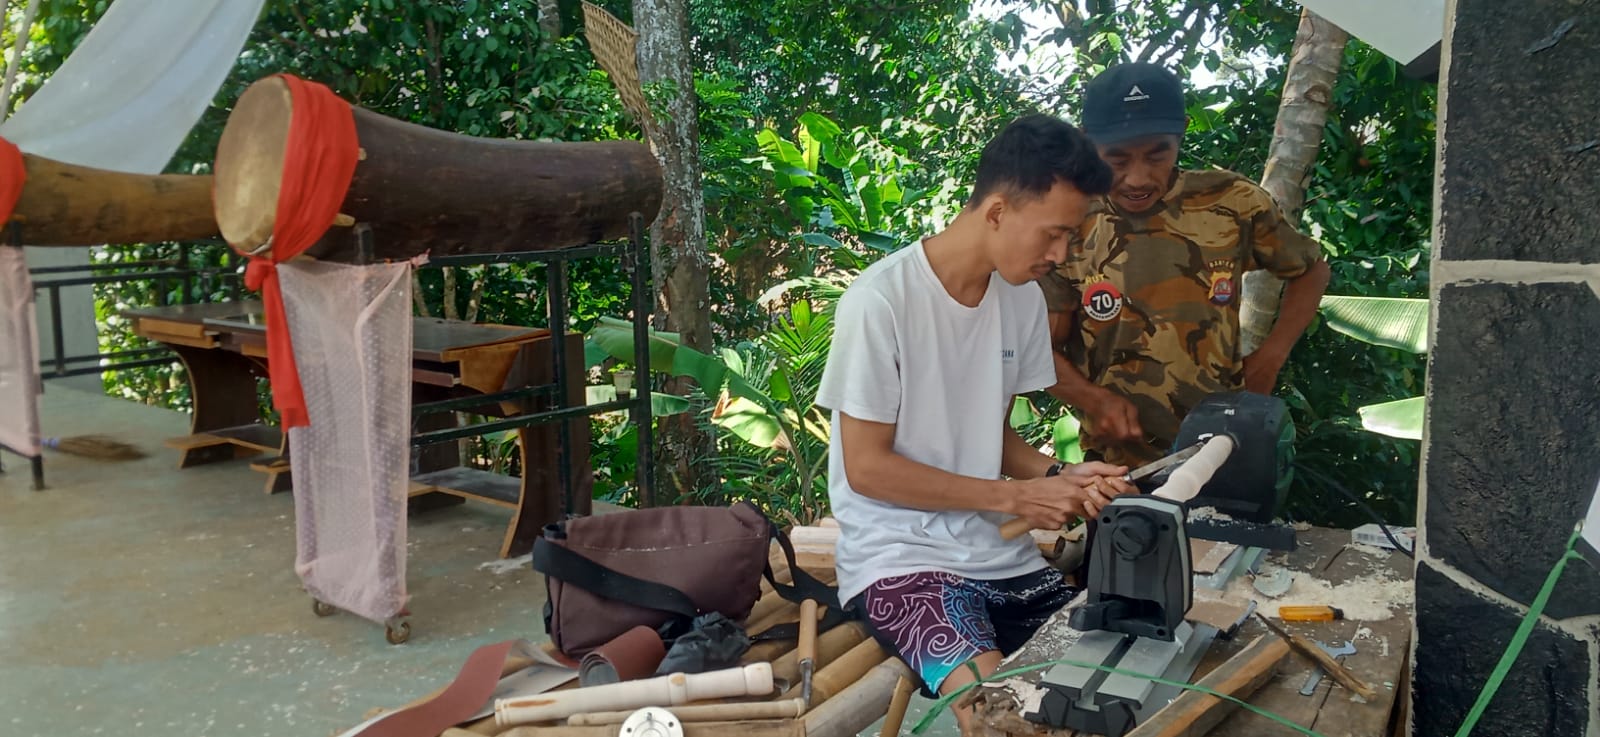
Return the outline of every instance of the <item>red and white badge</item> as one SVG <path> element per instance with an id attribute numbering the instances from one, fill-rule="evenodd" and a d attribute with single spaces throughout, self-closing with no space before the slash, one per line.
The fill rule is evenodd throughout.
<path id="1" fill-rule="evenodd" d="M 1225 307 L 1233 301 L 1236 291 L 1236 285 L 1231 276 L 1234 264 L 1227 260 L 1214 260 L 1207 265 L 1212 269 L 1209 275 L 1210 287 L 1207 298 L 1214 304 Z"/>
<path id="2" fill-rule="evenodd" d="M 1098 321 L 1109 321 L 1117 317 L 1121 312 L 1124 300 L 1123 296 L 1113 283 L 1103 279 L 1086 286 L 1082 302 L 1085 313 L 1091 318 Z"/>

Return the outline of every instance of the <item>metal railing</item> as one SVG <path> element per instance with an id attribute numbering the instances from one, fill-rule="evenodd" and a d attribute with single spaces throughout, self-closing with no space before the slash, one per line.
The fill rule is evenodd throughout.
<path id="1" fill-rule="evenodd" d="M 52 355 L 40 357 L 40 373 L 44 379 L 53 379 L 104 373 L 173 363 L 178 359 L 171 350 L 160 346 L 68 356 L 65 343 L 62 289 L 145 282 L 152 283 L 155 305 L 210 303 L 214 294 L 225 291 L 229 300 L 239 300 L 242 289 L 242 260 L 224 244 L 219 242 L 179 243 L 177 258 L 29 268 L 37 298 L 49 307 Z M 227 255 L 222 266 L 194 266 L 192 257 L 196 248 L 219 249 Z M 178 286 L 176 302 L 172 298 L 174 282 Z M 97 327 L 96 344 L 100 341 Z"/>

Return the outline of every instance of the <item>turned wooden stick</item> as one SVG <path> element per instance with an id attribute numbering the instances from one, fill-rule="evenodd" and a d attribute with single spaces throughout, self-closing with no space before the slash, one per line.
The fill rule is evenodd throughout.
<path id="1" fill-rule="evenodd" d="M 798 719 L 779 719 L 775 720 L 743 721 L 681 722 L 684 737 L 805 737 L 803 722 Z M 618 737 L 619 724 L 597 726 L 572 726 L 568 725 L 516 727 L 502 733 L 503 737 Z"/>
<path id="2" fill-rule="evenodd" d="M 618 710 L 648 706 L 672 706 L 699 700 L 738 696 L 757 696 L 769 694 L 773 688 L 771 666 L 766 663 L 753 663 L 745 666 L 695 674 L 676 673 L 661 677 L 541 694 L 536 696 L 497 700 L 495 706 L 496 724 L 507 726 L 562 719 L 578 713 Z"/>
<path id="3" fill-rule="evenodd" d="M 1179 502 L 1186 502 L 1195 497 L 1203 487 L 1230 456 L 1235 446 L 1231 436 L 1217 434 L 1208 440 L 1199 452 L 1172 471 L 1166 482 L 1151 495 Z M 1001 534 L 1004 539 L 1013 539 L 1033 529 L 1028 521 L 1022 518 L 1016 518 L 1001 525 Z"/>
<path id="4" fill-rule="evenodd" d="M 669 711 L 682 722 L 726 721 L 799 718 L 804 712 L 805 706 L 799 699 L 792 699 L 783 701 L 718 704 L 699 704 L 673 707 Z M 620 711 L 579 714 L 569 717 L 567 724 L 571 726 L 598 726 L 623 723 L 635 710 Z"/>

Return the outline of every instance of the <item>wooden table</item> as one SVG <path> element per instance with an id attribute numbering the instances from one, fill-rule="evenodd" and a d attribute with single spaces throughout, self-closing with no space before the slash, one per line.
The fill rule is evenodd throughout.
<path id="1" fill-rule="evenodd" d="M 259 300 L 126 310 L 136 334 L 170 346 L 186 367 L 192 396 L 191 435 L 167 442 L 181 452 L 179 468 L 265 453 L 277 454 L 251 466 L 267 474 L 267 493 L 290 489 L 288 434 L 262 421 L 257 389 L 266 372 L 265 328 Z M 549 330 L 414 317 L 412 404 L 484 395 L 554 384 L 552 342 Z M 528 551 L 544 526 L 562 518 L 564 493 L 556 465 L 559 452 L 559 428 L 550 423 L 518 428 L 523 473 L 519 479 L 459 466 L 457 444 L 449 441 L 415 449 L 411 496 L 439 493 L 514 509 L 500 552 L 507 557 Z M 588 419 L 568 419 L 576 514 L 588 514 L 593 479 L 589 467 Z M 463 410 L 492 417 L 513 417 L 557 406 L 553 390 L 531 397 L 486 402 Z M 567 406 L 585 405 L 582 335 L 566 335 Z M 454 411 L 414 416 L 413 427 L 420 432 L 456 426 Z"/>
<path id="2" fill-rule="evenodd" d="M 1281 663 L 1274 677 L 1246 701 L 1331 737 L 1384 737 L 1393 733 L 1393 724 L 1406 725 L 1409 702 L 1409 657 L 1413 606 L 1409 598 L 1385 620 L 1285 623 L 1286 630 L 1330 644 L 1354 641 L 1357 651 L 1342 660 L 1350 671 L 1378 691 L 1377 700 L 1367 703 L 1326 677 L 1311 697 L 1298 693 L 1314 669 L 1296 654 Z M 1411 581 L 1412 561 L 1398 552 L 1351 546 L 1348 530 L 1314 528 L 1297 533 L 1300 547 L 1292 553 L 1269 553 L 1267 560 L 1289 568 L 1297 578 L 1296 588 L 1279 600 L 1293 604 L 1301 582 L 1313 577 L 1336 586 L 1367 576 L 1384 575 L 1397 580 Z M 1028 696 L 1020 687 L 1004 684 L 979 688 L 974 707 L 980 734 L 1023 736 L 1079 734 L 1071 730 L 1051 730 L 1023 719 L 1019 701 Z M 1002 670 L 1037 664 L 1062 656 L 1063 643 L 1076 639 L 1067 623 L 1066 610 L 1053 617 L 1029 642 L 1002 665 Z M 1287 727 L 1239 708 L 1210 733 L 1232 737 L 1270 737 L 1293 734 Z M 1216 641 L 1200 664 L 1194 680 L 1198 680 L 1268 630 L 1252 618 L 1231 641 Z M 1014 677 L 1028 684 L 1037 683 L 1043 669 Z"/>

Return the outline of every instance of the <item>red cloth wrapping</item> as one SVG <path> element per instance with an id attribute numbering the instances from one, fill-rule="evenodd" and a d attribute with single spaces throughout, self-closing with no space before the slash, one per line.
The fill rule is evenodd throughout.
<path id="1" fill-rule="evenodd" d="M 9 223 L 24 187 L 26 176 L 26 171 L 21 153 L 17 146 L 8 140 L 0 137 L 0 226 Z"/>
<path id="2" fill-rule="evenodd" d="M 348 190 L 358 161 L 359 145 L 351 106 L 325 86 L 283 74 L 291 94 L 291 117 L 270 251 L 260 254 L 243 253 L 251 258 L 245 276 L 246 287 L 262 292 L 265 311 L 269 377 L 274 402 L 284 429 L 310 424 L 300 382 L 277 275 L 276 264 L 292 259 L 318 241 L 331 227 Z"/>

